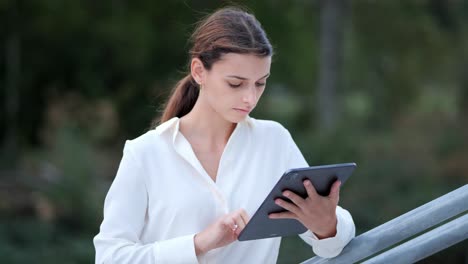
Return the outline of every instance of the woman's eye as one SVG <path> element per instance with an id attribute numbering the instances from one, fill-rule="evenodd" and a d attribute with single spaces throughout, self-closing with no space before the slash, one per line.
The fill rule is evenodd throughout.
<path id="1" fill-rule="evenodd" d="M 257 88 L 258 87 L 262 87 L 266 85 L 266 83 L 256 83 Z"/>
<path id="2" fill-rule="evenodd" d="M 236 84 L 228 83 L 230 87 L 235 88 L 236 88 L 240 87 L 242 83 Z"/>

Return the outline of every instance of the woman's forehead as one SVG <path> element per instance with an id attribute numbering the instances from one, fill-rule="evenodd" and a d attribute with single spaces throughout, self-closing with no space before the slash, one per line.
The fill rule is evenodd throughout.
<path id="1" fill-rule="evenodd" d="M 227 53 L 222 56 L 220 60 L 213 64 L 212 70 L 224 76 L 236 76 L 248 79 L 259 79 L 270 73 L 271 56 L 261 57 L 251 54 L 247 54 Z"/>

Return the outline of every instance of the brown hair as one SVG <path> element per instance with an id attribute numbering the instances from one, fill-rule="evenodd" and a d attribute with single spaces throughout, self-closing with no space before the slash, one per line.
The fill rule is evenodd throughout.
<path id="1" fill-rule="evenodd" d="M 213 64 L 219 60 L 223 54 L 229 53 L 252 54 L 263 57 L 269 56 L 273 56 L 273 50 L 264 30 L 260 24 L 253 15 L 237 7 L 226 7 L 216 11 L 199 22 L 190 38 L 190 42 L 192 46 L 189 52 L 190 57 L 189 66 L 192 58 L 199 58 L 203 64 L 205 69 L 210 70 Z M 199 93 L 199 87 L 189 72 L 187 75 L 178 82 L 173 89 L 170 97 L 166 104 L 161 118 L 153 121 L 153 126 L 166 121 L 174 117 L 181 117 L 187 114 L 191 111 L 197 100 Z"/>

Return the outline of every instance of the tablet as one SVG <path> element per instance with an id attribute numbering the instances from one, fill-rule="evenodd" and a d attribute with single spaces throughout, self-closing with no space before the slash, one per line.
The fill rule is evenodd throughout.
<path id="1" fill-rule="evenodd" d="M 356 163 L 344 163 L 337 164 L 300 168 L 293 169 L 286 171 L 252 217 L 238 237 L 238 241 L 243 241 L 283 236 L 297 235 L 306 232 L 307 228 L 302 225 L 298 220 L 292 219 L 271 219 L 267 216 L 271 213 L 282 212 L 287 210 L 274 203 L 274 199 L 281 198 L 289 202 L 291 201 L 282 195 L 283 190 L 290 190 L 304 198 L 308 196 L 303 184 L 303 180 L 310 179 L 318 194 L 326 197 L 329 193 L 332 185 L 336 180 L 340 180 L 342 184 L 348 179 L 356 167 Z"/>

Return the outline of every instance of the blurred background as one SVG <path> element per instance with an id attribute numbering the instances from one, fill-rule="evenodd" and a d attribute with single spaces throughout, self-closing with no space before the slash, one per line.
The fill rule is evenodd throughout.
<path id="1" fill-rule="evenodd" d="M 253 12 L 266 30 L 275 49 L 271 73 L 265 93 L 252 116 L 261 119 L 273 119 L 287 127 L 311 165 L 347 162 L 357 162 L 358 168 L 353 176 L 342 188 L 340 204 L 353 214 L 358 235 L 461 186 L 468 181 L 468 1 L 444 0 L 371 1 L 266 0 L 226 2 L 222 1 L 92 0 L 71 1 L 51 0 L 0 0 L 0 263 L 94 263 L 93 237 L 98 233 L 105 196 L 119 164 L 125 139 L 132 139 L 151 129 L 151 120 L 159 115 L 171 88 L 187 69 L 187 40 L 196 22 L 206 14 L 229 3 L 240 4 Z M 279 263 L 297 263 L 314 256 L 309 247 L 297 237 L 288 237 L 282 241 Z M 420 263 L 468 263 L 468 245 L 466 241 L 427 258 Z"/>

